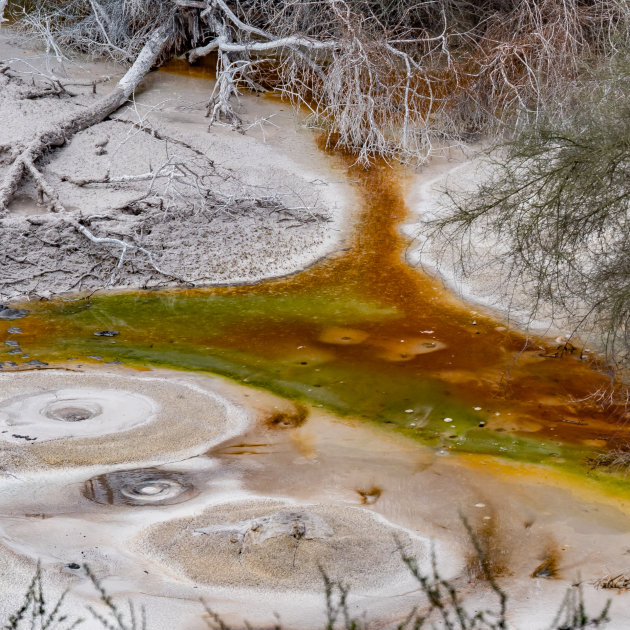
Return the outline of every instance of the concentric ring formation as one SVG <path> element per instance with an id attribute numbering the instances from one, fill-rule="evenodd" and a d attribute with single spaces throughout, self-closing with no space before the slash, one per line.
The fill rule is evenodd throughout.
<path id="1" fill-rule="evenodd" d="M 252 499 L 244 501 L 215 505 L 195 517 L 174 519 L 148 527 L 137 539 L 141 551 L 157 562 L 179 572 L 196 583 L 239 588 L 283 589 L 317 592 L 322 588 L 322 569 L 331 578 L 341 577 L 354 590 L 368 590 L 390 586 L 408 588 L 409 573 L 400 558 L 398 544 L 402 544 L 407 552 L 423 560 L 427 558 L 428 541 L 418 539 L 384 521 L 367 509 L 333 505 L 302 505 L 270 499 Z"/>
<path id="2" fill-rule="evenodd" d="M 64 438 L 85 438 L 126 431 L 152 420 L 160 407 L 153 400 L 141 394 L 123 390 L 84 388 L 73 388 L 48 391 L 28 395 L 19 395 L 0 403 L 0 438 L 12 442 L 39 442 Z"/>
<path id="3" fill-rule="evenodd" d="M 170 505 L 183 502 L 196 496 L 199 491 L 188 474 L 177 472 L 166 471 L 154 469 L 140 469 L 125 471 L 118 471 L 102 475 L 87 481 L 84 490 L 84 495 L 91 500 L 101 504 L 128 505 Z"/>

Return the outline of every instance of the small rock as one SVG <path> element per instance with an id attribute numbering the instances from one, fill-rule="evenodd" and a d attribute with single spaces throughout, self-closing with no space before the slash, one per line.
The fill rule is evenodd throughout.
<path id="1" fill-rule="evenodd" d="M 26 316 L 29 311 L 21 309 L 14 309 L 0 303 L 0 319 L 5 320 L 13 320 L 22 318 Z"/>
<path id="2" fill-rule="evenodd" d="M 48 363 L 34 359 L 24 364 L 26 365 L 36 367 L 43 367 L 48 366 Z"/>
<path id="3" fill-rule="evenodd" d="M 7 367 L 14 368 L 18 366 L 18 364 L 12 361 L 7 361 L 3 362 L 0 362 L 0 367 L 5 368 L 3 367 Z"/>
<path id="4" fill-rule="evenodd" d="M 33 441 L 37 440 L 37 437 L 31 437 L 27 435 L 16 434 L 12 434 L 12 437 L 18 439 L 23 439 L 27 441 Z"/>
<path id="5" fill-rule="evenodd" d="M 74 562 L 72 562 L 68 564 L 67 563 L 66 567 L 73 570 L 77 570 L 80 569 L 80 565 Z"/>
<path id="6" fill-rule="evenodd" d="M 9 339 L 5 341 L 5 345 L 12 347 L 19 347 L 19 343 L 17 341 L 10 339 Z"/>
<path id="7" fill-rule="evenodd" d="M 8 329 L 8 334 L 23 334 L 23 331 L 18 327 L 13 326 Z"/>
<path id="8" fill-rule="evenodd" d="M 35 226 L 40 226 L 45 224 L 46 222 L 46 218 L 37 216 L 31 216 L 26 219 L 29 224 Z"/>
<path id="9" fill-rule="evenodd" d="M 18 354 L 22 354 L 23 351 L 18 347 L 16 347 L 9 350 L 7 354 L 12 355 Z"/>
<path id="10" fill-rule="evenodd" d="M 103 357 L 99 355 L 88 355 L 87 359 L 88 358 L 99 361 L 103 361 Z"/>
<path id="11" fill-rule="evenodd" d="M 119 335 L 119 332 L 114 330 L 101 330 L 103 331 L 93 332 L 94 336 L 103 337 L 114 337 Z"/>
<path id="12" fill-rule="evenodd" d="M 121 365 L 122 363 L 122 362 L 118 360 L 114 360 L 112 361 L 106 362 L 107 365 Z"/>

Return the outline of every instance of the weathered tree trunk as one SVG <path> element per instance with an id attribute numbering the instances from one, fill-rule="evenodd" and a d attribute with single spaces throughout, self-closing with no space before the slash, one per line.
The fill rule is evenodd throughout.
<path id="1" fill-rule="evenodd" d="M 126 102 L 144 77 L 157 61 L 170 35 L 169 28 L 162 26 L 155 30 L 140 52 L 132 66 L 122 78 L 112 92 L 100 99 L 89 107 L 62 121 L 54 127 L 39 133 L 18 152 L 16 158 L 0 186 L 0 213 L 6 210 L 22 179 L 29 170 L 29 164 L 34 164 L 49 148 L 61 146 L 79 132 L 101 122 L 118 109 Z"/>

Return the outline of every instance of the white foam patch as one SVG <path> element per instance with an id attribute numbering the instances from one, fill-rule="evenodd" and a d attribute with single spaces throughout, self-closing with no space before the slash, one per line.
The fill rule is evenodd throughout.
<path id="1" fill-rule="evenodd" d="M 152 421 L 156 416 L 160 408 L 157 402 L 141 394 L 122 390 L 87 388 L 69 388 L 28 395 L 23 395 L 12 398 L 0 404 L 0 439 L 14 443 L 39 442 L 60 439 L 96 437 L 107 434 L 124 432 Z"/>

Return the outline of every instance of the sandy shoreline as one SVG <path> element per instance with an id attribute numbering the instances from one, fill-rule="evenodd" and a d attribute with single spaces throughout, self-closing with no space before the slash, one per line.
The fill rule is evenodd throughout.
<path id="1" fill-rule="evenodd" d="M 410 219 L 400 229 L 411 240 L 405 259 L 407 263 L 430 275 L 437 276 L 447 288 L 467 303 L 506 323 L 511 328 L 523 330 L 536 337 L 558 337 L 562 339 L 572 337 L 573 327 L 580 323 L 579 315 L 575 314 L 570 317 L 547 302 L 539 302 L 533 316 L 534 300 L 527 287 L 513 285 L 508 276 L 508 270 L 501 267 L 493 256 L 503 251 L 503 244 L 480 228 L 473 231 L 465 246 L 467 272 L 463 273 L 461 264 L 462 244 L 450 242 L 443 238 L 429 239 L 424 222 L 444 217 L 450 210 L 444 192 L 447 188 L 455 192 L 472 190 L 488 173 L 478 146 L 463 149 L 452 149 L 432 159 L 419 173 L 412 176 L 407 190 L 406 201 L 411 211 Z M 587 331 L 581 331 L 581 336 L 596 348 L 598 340 L 589 336 Z"/>

